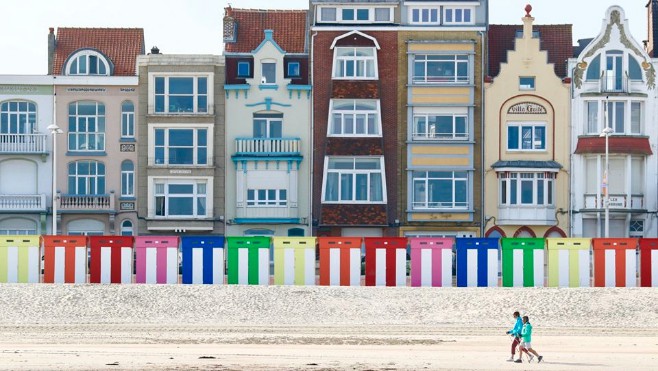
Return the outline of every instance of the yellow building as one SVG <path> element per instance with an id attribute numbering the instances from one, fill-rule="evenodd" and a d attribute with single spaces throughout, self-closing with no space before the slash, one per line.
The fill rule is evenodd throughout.
<path id="1" fill-rule="evenodd" d="M 571 56 L 571 25 L 533 26 L 534 19 L 530 14 L 531 7 L 527 6 L 522 26 L 507 25 L 503 26 L 491 25 L 489 32 L 489 48 L 501 52 L 490 55 L 490 71 L 499 69 L 499 73 L 485 85 L 484 172 L 484 207 L 485 213 L 484 232 L 487 237 L 556 237 L 569 235 L 569 203 L 570 155 L 569 141 L 570 125 L 570 97 L 569 80 L 561 78 L 566 75 L 565 60 Z M 505 57 L 505 38 L 514 40 Z"/>

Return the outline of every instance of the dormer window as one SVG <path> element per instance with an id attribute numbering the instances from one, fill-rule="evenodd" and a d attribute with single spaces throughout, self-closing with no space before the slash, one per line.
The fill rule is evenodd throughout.
<path id="1" fill-rule="evenodd" d="M 276 63 L 274 62 L 262 62 L 261 65 L 262 80 L 261 83 L 264 84 L 275 84 L 276 82 Z"/>
<path id="2" fill-rule="evenodd" d="M 321 23 L 325 22 L 340 23 L 387 23 L 392 21 L 393 15 L 393 7 L 368 7 L 362 6 L 358 7 L 350 6 L 337 7 L 331 6 L 322 6 L 318 8 L 318 21 Z"/>
<path id="3" fill-rule="evenodd" d="M 66 73 L 68 75 L 93 75 L 106 76 L 110 75 L 110 66 L 105 56 L 98 52 L 91 50 L 83 50 L 73 55 L 69 60 L 67 64 Z"/>

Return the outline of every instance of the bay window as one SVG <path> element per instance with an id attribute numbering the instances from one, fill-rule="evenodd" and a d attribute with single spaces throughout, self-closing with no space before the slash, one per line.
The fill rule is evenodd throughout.
<path id="1" fill-rule="evenodd" d="M 519 205 L 536 206 L 541 205 L 550 206 L 554 206 L 554 185 L 555 173 L 549 172 L 503 172 L 499 174 L 500 190 L 500 204 L 509 206 L 512 205 Z"/>
<path id="2" fill-rule="evenodd" d="M 204 128 L 154 128 L 154 161 L 156 165 L 207 165 L 209 162 L 208 129 Z"/>
<path id="3" fill-rule="evenodd" d="M 383 163 L 383 157 L 327 157 L 325 166 L 323 198 L 323 202 L 350 203 L 381 203 L 386 202 L 385 191 Z"/>
<path id="4" fill-rule="evenodd" d="M 413 171 L 412 176 L 412 196 L 413 202 L 412 207 L 414 210 L 421 209 L 467 209 L 469 204 L 468 201 L 468 173 L 465 171 Z"/>
<path id="5" fill-rule="evenodd" d="M 180 113 L 184 114 L 197 113 L 208 113 L 208 109 L 209 85 L 207 76 L 156 76 L 154 80 L 155 87 L 154 91 L 155 105 L 155 113 Z"/>
<path id="6" fill-rule="evenodd" d="M 413 134 L 414 139 L 426 139 L 449 140 L 464 140 L 468 139 L 468 119 L 466 114 L 420 114 L 414 114 L 413 120 L 414 124 L 413 129 Z"/>
<path id="7" fill-rule="evenodd" d="M 371 47 L 336 47 L 334 53 L 334 66 L 333 77 L 340 79 L 377 79 L 377 62 L 375 48 Z"/>
<path id="8" fill-rule="evenodd" d="M 200 181 L 167 181 L 155 181 L 154 189 L 155 217 L 207 217 L 207 183 Z"/>
<path id="9" fill-rule="evenodd" d="M 381 136 L 379 108 L 379 100 L 371 100 L 337 99 L 331 101 L 331 120 L 329 136 Z"/>
<path id="10" fill-rule="evenodd" d="M 413 83 L 467 83 L 470 81 L 469 76 L 469 55 L 433 55 L 419 54 L 414 56 L 413 61 Z"/>

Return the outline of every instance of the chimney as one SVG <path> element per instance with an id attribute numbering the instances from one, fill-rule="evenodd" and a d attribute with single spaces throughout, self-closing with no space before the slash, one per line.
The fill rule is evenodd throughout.
<path id="1" fill-rule="evenodd" d="M 54 56 L 56 44 L 56 37 L 54 33 L 54 28 L 50 26 L 49 30 L 48 39 L 48 75 L 54 75 L 53 70 Z"/>
<path id="2" fill-rule="evenodd" d="M 265 40 L 269 40 L 272 41 L 273 39 L 273 33 L 274 31 L 270 29 L 266 29 L 265 31 L 264 29 L 264 34 Z"/>
<path id="3" fill-rule="evenodd" d="M 649 55 L 654 58 L 658 55 L 658 51 L 656 47 L 657 38 L 658 34 L 658 0 L 652 0 L 647 3 L 646 7 L 648 8 L 647 15 L 648 16 L 647 23 L 648 28 L 647 29 L 648 33 L 647 44 L 645 48 Z"/>
<path id="4" fill-rule="evenodd" d="M 160 54 L 159 48 L 157 46 L 153 46 L 151 49 L 151 54 Z"/>

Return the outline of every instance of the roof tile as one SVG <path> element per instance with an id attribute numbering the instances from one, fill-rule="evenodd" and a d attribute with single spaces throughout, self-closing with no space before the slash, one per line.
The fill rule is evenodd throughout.
<path id="1" fill-rule="evenodd" d="M 567 59 L 573 57 L 572 24 L 560 24 L 558 25 L 533 25 L 533 31 L 539 31 L 541 49 L 548 52 L 548 63 L 554 63 L 554 69 L 557 76 L 562 78 L 567 76 Z M 507 62 L 507 52 L 514 49 L 517 30 L 523 30 L 523 25 L 493 25 L 489 25 L 488 38 L 489 62 L 489 71 L 488 75 L 494 77 L 498 75 L 500 71 L 500 65 Z"/>
<path id="2" fill-rule="evenodd" d="M 226 15 L 232 17 L 237 24 L 237 42 L 225 42 L 225 52 L 246 53 L 251 52 L 259 46 L 264 38 L 264 30 L 269 29 L 274 30 L 273 39 L 282 49 L 288 53 L 307 53 L 306 35 L 307 29 L 307 10 L 280 10 L 242 9 L 225 7 Z"/>
<path id="3" fill-rule="evenodd" d="M 114 76 L 136 76 L 136 57 L 144 52 L 144 30 L 140 28 L 65 28 L 61 27 L 57 29 L 55 53 L 53 63 L 53 75 L 63 75 L 63 67 L 70 55 L 80 49 L 88 48 L 97 50 L 109 58 L 114 65 Z"/>

